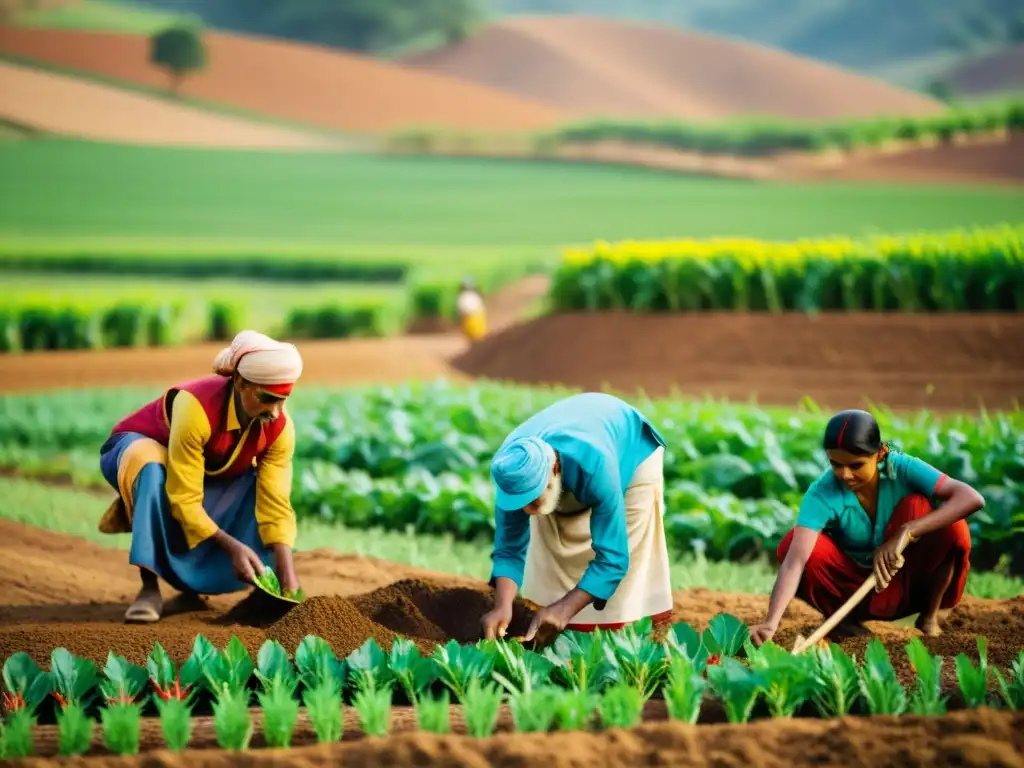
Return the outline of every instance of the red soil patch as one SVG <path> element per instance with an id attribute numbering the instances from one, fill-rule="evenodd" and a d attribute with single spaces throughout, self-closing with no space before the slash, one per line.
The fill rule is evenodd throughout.
<path id="1" fill-rule="evenodd" d="M 430 72 L 456 77 L 542 102 L 576 117 L 673 117 L 702 120 L 758 115 L 800 119 L 838 119 L 886 114 L 903 115 L 936 114 L 945 109 L 938 101 L 842 69 L 778 50 L 678 28 L 577 15 L 565 16 L 513 17 L 493 23 L 469 39 L 446 48 L 408 56 L 404 62 Z"/>
<path id="2" fill-rule="evenodd" d="M 367 132 L 387 131 L 412 124 L 433 124 L 466 129 L 522 130 L 553 126 L 564 118 L 556 109 L 481 86 L 322 47 L 206 31 L 204 41 L 208 51 L 208 67 L 183 81 L 181 96 L 215 102 L 304 123 L 348 131 Z M 133 83 L 160 88 L 168 87 L 168 75 L 148 63 L 148 39 L 142 36 L 108 33 L 0 27 L 0 52 Z"/>
<path id="3" fill-rule="evenodd" d="M 791 405 L 807 395 L 828 407 L 863 407 L 870 401 L 899 409 L 1010 407 L 1024 395 L 1024 358 L 1009 351 L 1024 349 L 1024 317 L 1017 315 L 981 315 L 825 314 L 817 316 L 695 313 L 691 314 L 573 313 L 547 316 L 514 326 L 479 342 L 452 362 L 457 369 L 472 376 L 534 384 L 557 384 L 586 389 L 642 390 L 655 397 L 677 392 L 745 400 L 754 397 L 761 403 Z"/>
<path id="4" fill-rule="evenodd" d="M 1007 50 L 981 56 L 955 67 L 941 78 L 949 84 L 955 93 L 966 95 L 980 95 L 1024 89 L 1024 44 L 1019 44 Z"/>
<path id="5" fill-rule="evenodd" d="M 0 115 L 20 125 L 47 133 L 104 141 L 161 145 L 242 148 L 319 148 L 339 144 L 311 134 L 258 124 L 240 118 L 218 115 L 195 108 L 109 86 L 7 63 L 0 63 L 0 92 L 4 92 L 4 100 L 0 107 Z"/>

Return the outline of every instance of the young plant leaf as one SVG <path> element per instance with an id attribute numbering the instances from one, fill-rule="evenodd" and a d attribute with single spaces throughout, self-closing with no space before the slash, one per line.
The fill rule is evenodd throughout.
<path id="1" fill-rule="evenodd" d="M 122 703 L 127 704 L 134 703 L 142 693 L 148 681 L 148 674 L 146 670 L 129 662 L 124 658 L 109 651 L 106 663 L 103 672 L 106 679 L 100 683 L 100 688 L 107 703 Z"/>
<path id="2" fill-rule="evenodd" d="M 732 723 L 744 723 L 748 721 L 752 713 L 754 705 L 759 694 L 767 689 L 767 684 L 762 675 L 746 666 L 732 657 L 721 658 L 720 664 L 707 667 L 707 674 L 710 685 L 716 696 L 724 702 L 728 721 Z"/>
<path id="3" fill-rule="evenodd" d="M 438 669 L 438 679 L 452 691 L 458 699 L 462 701 L 472 680 L 488 678 L 492 671 L 493 659 L 474 646 L 460 646 L 457 641 L 451 640 L 445 645 L 436 647 L 432 657 Z"/>
<path id="4" fill-rule="evenodd" d="M 388 660 L 388 665 L 391 673 L 399 683 L 410 703 L 415 703 L 420 693 L 430 686 L 437 677 L 437 668 L 432 660 L 421 656 L 417 647 L 408 639 L 399 637 L 395 639 Z"/>
<path id="5" fill-rule="evenodd" d="M 64 648 L 57 648 L 52 651 L 50 675 L 53 694 L 62 707 L 72 703 L 87 707 L 94 697 L 98 676 L 97 666 L 90 660 L 77 658 Z"/>
<path id="6" fill-rule="evenodd" d="M 157 699 L 165 701 L 173 699 L 183 701 L 188 701 L 194 691 L 193 687 L 200 679 L 199 663 L 195 656 L 191 656 L 182 665 L 180 670 L 176 670 L 175 666 L 167 653 L 160 643 L 156 642 L 152 651 L 147 658 L 147 671 Z"/>
<path id="7" fill-rule="evenodd" d="M 698 673 L 703 672 L 707 662 L 709 651 L 704 644 L 702 635 L 686 622 L 679 622 L 671 627 L 666 637 L 666 642 L 670 657 L 678 655 L 683 656 L 691 662 Z"/>
<path id="8" fill-rule="evenodd" d="M 749 631 L 745 623 L 733 615 L 725 613 L 719 613 L 711 619 L 702 637 L 703 643 L 708 650 L 710 654 L 722 657 L 731 657 L 737 655 L 749 638 Z"/>
<path id="9" fill-rule="evenodd" d="M 379 690 L 391 684 L 393 680 L 387 661 L 387 657 L 374 638 L 369 638 L 366 642 L 347 657 L 346 661 L 350 676 L 353 680 L 357 690 Z"/>
<path id="10" fill-rule="evenodd" d="M 856 659 L 847 654 L 838 644 L 833 644 L 818 646 L 810 650 L 809 654 L 815 665 L 813 672 L 816 684 L 813 699 L 818 712 L 824 717 L 843 717 L 850 713 L 859 697 L 859 678 Z"/>
<path id="11" fill-rule="evenodd" d="M 931 655 L 919 637 L 915 637 L 905 647 L 909 661 L 917 676 L 917 683 L 910 700 L 910 712 L 919 715 L 941 715 L 946 713 L 946 699 L 941 692 L 941 671 L 943 660 L 940 655 Z"/>
<path id="12" fill-rule="evenodd" d="M 638 689 L 644 701 L 653 695 L 667 671 L 668 664 L 665 646 L 654 642 L 650 634 L 650 619 L 646 619 L 646 625 L 642 621 L 610 634 L 611 643 L 621 674 L 621 681 Z M 642 631 L 646 626 L 647 632 Z"/>
<path id="13" fill-rule="evenodd" d="M 996 679 L 1000 694 L 1008 708 L 1017 711 L 1024 710 L 1024 650 L 1021 650 L 1011 666 L 1011 674 L 1007 680 L 998 669 L 993 669 Z"/>
<path id="14" fill-rule="evenodd" d="M 553 645 L 545 649 L 543 654 L 553 665 L 552 678 L 559 681 L 573 689 L 597 693 L 620 679 L 621 672 L 617 658 L 605 632 L 597 629 L 591 632 L 566 631 L 560 634 Z"/>
<path id="15" fill-rule="evenodd" d="M 700 713 L 706 688 L 708 684 L 706 679 L 701 675 L 696 666 L 685 653 L 671 656 L 666 684 L 662 690 L 670 719 L 696 725 Z"/>
<path id="16" fill-rule="evenodd" d="M 766 684 L 764 694 L 772 717 L 792 717 L 796 712 L 815 692 L 817 685 L 815 674 L 815 663 L 811 655 L 794 655 L 769 640 L 759 648 L 754 648 L 752 644 L 747 644 L 747 654 L 751 661 L 751 667 L 760 673 Z"/>
<path id="17" fill-rule="evenodd" d="M 907 693 L 897 678 L 887 651 L 879 639 L 875 636 L 869 643 L 865 652 L 864 663 L 859 672 L 860 689 L 868 705 L 869 712 L 874 715 L 899 715 L 905 713 L 907 706 Z"/>
<path id="18" fill-rule="evenodd" d="M 58 754 L 66 757 L 82 755 L 89 749 L 92 741 L 94 722 L 92 718 L 88 717 L 80 706 L 70 703 L 68 706 L 58 711 L 56 717 L 58 732 Z"/>
<path id="19" fill-rule="evenodd" d="M 987 703 L 988 692 L 989 670 L 987 660 L 987 639 L 979 635 L 976 639 L 979 652 L 979 662 L 976 667 L 966 654 L 960 653 L 956 658 L 955 663 L 957 680 L 966 703 L 968 707 L 975 708 L 983 706 Z"/>
<path id="20" fill-rule="evenodd" d="M 602 695 L 598 706 L 602 722 L 606 728 L 633 728 L 640 724 L 645 700 L 641 690 L 623 680 L 605 690 Z"/>
<path id="21" fill-rule="evenodd" d="M 52 681 L 51 676 L 44 672 L 26 652 L 18 652 L 8 657 L 4 664 L 2 674 L 6 691 L 4 695 L 4 711 L 14 712 L 24 708 L 34 713 L 40 704 L 51 691 Z"/>
<path id="22" fill-rule="evenodd" d="M 312 635 L 308 635 L 301 642 L 295 654 L 295 664 L 300 678 L 303 684 L 307 689 L 314 688 L 327 684 L 333 684 L 340 690 L 346 678 L 346 662 L 338 659 L 328 643 L 322 638 Z"/>
<path id="23" fill-rule="evenodd" d="M 267 639 L 263 644 L 257 654 L 256 669 L 255 673 L 265 691 L 274 680 L 280 680 L 291 685 L 292 689 L 298 684 L 297 675 L 285 649 L 279 642 Z"/>

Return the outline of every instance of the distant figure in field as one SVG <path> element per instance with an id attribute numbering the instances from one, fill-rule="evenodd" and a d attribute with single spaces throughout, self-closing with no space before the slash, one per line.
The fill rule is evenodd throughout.
<path id="1" fill-rule="evenodd" d="M 118 422 L 100 450 L 100 466 L 105 479 L 120 494 L 99 523 L 102 533 L 132 533 L 129 562 L 140 569 L 142 589 L 124 616 L 128 623 L 158 622 L 164 609 L 158 576 L 183 594 L 176 599 L 178 611 L 205 607 L 199 596 L 242 591 L 272 560 L 284 594 L 298 589 L 292 556 L 297 530 L 291 499 L 295 426 L 285 410 L 285 402 L 302 371 L 302 360 L 295 346 L 276 341 L 254 331 L 243 331 L 215 358 L 212 375 L 173 386 L 161 396 Z"/>
<path id="2" fill-rule="evenodd" d="M 470 341 L 476 341 L 484 337 L 486 333 L 486 310 L 482 296 L 476 288 L 475 283 L 471 278 L 466 278 L 461 282 L 457 302 L 457 309 L 460 320 L 460 326 L 463 333 Z"/>
<path id="3" fill-rule="evenodd" d="M 509 434 L 492 460 L 490 472 L 495 488 L 495 532 L 491 583 L 496 588 L 494 608 L 481 618 L 484 638 L 503 637 L 512 618 L 513 602 L 521 586 L 523 597 L 541 606 L 524 638 L 531 641 L 538 631 L 615 629 L 648 616 L 658 628 L 670 622 L 673 603 L 664 519 L 663 437 L 637 409 L 612 395 L 588 392 L 563 399 L 536 413 Z"/>
<path id="4" fill-rule="evenodd" d="M 920 459 L 897 451 L 881 441 L 879 424 L 870 413 L 850 409 L 832 416 L 826 427 L 822 444 L 832 465 L 810 486 L 802 501 L 795 526 L 781 542 L 777 555 L 781 565 L 764 623 L 750 629 L 756 646 L 773 637 L 789 602 L 798 595 L 828 618 L 851 597 L 873 571 L 876 578 L 875 592 L 852 611 L 847 622 L 839 624 L 839 634 L 867 634 L 863 620 L 896 620 L 918 613 L 917 627 L 927 636 L 940 635 L 939 611 L 954 608 L 961 600 L 968 575 L 971 538 L 966 518 L 984 507 L 984 499 L 973 487 L 945 475 Z M 940 502 L 933 511 L 932 499 Z"/>

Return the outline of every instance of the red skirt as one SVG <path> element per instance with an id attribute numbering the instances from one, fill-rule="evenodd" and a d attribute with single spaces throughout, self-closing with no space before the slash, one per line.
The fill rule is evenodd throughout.
<path id="1" fill-rule="evenodd" d="M 566 629 L 580 632 L 593 632 L 596 628 L 605 631 L 615 631 L 621 629 L 627 625 L 624 623 L 610 623 L 606 624 L 571 624 L 567 625 Z M 651 617 L 653 625 L 653 629 L 658 629 L 671 623 L 672 611 L 667 611 Z"/>
<path id="2" fill-rule="evenodd" d="M 908 547 L 903 554 L 905 563 L 882 593 L 873 592 L 848 615 L 854 621 L 899 619 L 925 610 L 931 590 L 929 576 L 952 556 L 954 566 L 953 577 L 941 603 L 942 610 L 957 606 L 962 598 L 968 574 L 971 545 L 970 531 L 966 520 L 960 520 L 950 526 L 926 535 Z M 796 595 L 828 617 L 850 598 L 870 575 L 872 570 L 861 567 L 848 555 L 841 551 L 827 535 L 821 534 L 806 566 Z M 932 512 L 928 499 L 921 495 L 909 495 L 898 504 L 885 531 L 886 541 L 894 535 L 899 527 Z M 793 535 L 791 530 L 782 541 L 777 551 L 778 563 L 782 563 L 788 553 Z"/>

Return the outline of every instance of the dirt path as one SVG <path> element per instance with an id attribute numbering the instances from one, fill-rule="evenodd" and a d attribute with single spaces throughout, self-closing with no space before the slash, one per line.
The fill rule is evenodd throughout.
<path id="1" fill-rule="evenodd" d="M 0 61 L 1 117 L 46 133 L 110 142 L 188 147 L 321 149 L 341 146 L 337 140 L 320 137 L 305 132 L 273 127 L 238 118 L 215 114 L 191 107 L 113 87 Z"/>

